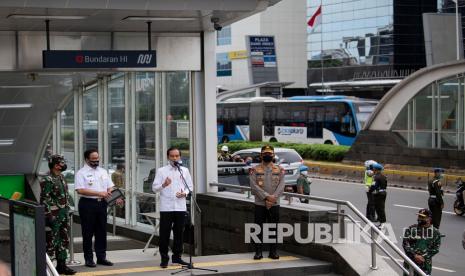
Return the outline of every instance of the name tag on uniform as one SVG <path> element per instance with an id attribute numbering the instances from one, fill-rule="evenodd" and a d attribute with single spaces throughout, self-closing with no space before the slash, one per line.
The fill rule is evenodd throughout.
<path id="1" fill-rule="evenodd" d="M 88 185 L 91 186 L 92 186 L 94 182 L 93 177 L 93 175 L 87 175 L 86 177 L 88 181 Z"/>

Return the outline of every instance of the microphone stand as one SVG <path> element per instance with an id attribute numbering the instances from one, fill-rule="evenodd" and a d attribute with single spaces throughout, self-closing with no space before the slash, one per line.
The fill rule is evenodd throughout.
<path id="1" fill-rule="evenodd" d="M 192 257 L 193 245 L 195 241 L 194 233 L 189 232 L 189 264 L 187 265 L 183 265 L 181 269 L 181 270 L 171 273 L 171 275 L 173 275 L 184 272 L 186 271 L 195 269 L 205 271 L 218 272 L 218 270 L 212 269 L 201 268 L 195 267 L 192 261 Z M 193 203 L 199 214 L 201 214 L 201 210 L 198 204 L 197 204 L 195 196 L 193 192 L 189 187 L 186 181 L 182 172 L 181 165 L 177 162 L 176 161 L 175 166 L 179 172 L 183 183 L 185 187 L 189 193 L 191 197 L 190 202 Z M 193 221 L 192 223 L 193 218 L 193 214 L 192 213 L 189 222 L 189 228 L 193 230 L 194 226 Z M 191 208 L 189 208 L 189 213 L 191 213 Z"/>

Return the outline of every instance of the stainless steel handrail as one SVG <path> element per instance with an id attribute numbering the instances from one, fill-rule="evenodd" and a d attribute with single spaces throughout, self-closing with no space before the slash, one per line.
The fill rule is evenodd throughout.
<path id="1" fill-rule="evenodd" d="M 51 274 L 53 276 L 60 276 L 56 270 L 56 269 L 53 264 L 48 255 L 49 254 L 45 254 L 46 256 L 46 260 L 47 270 L 46 268 L 47 275 Z M 9 218 L 9 214 L 1 212 L 0 211 L 0 216 L 2 216 L 8 218 Z M 13 271 L 12 274 L 14 273 Z"/>
<path id="2" fill-rule="evenodd" d="M 391 241 L 369 220 L 349 201 L 340 200 L 309 195 L 304 195 L 284 192 L 283 195 L 285 196 L 305 199 L 335 204 L 338 211 L 338 216 L 345 216 L 340 213 L 340 205 L 346 206 L 360 218 L 367 225 L 369 225 L 370 231 L 369 237 L 373 241 L 371 245 L 371 255 L 372 263 L 370 268 L 374 270 L 377 269 L 376 262 L 376 245 L 385 253 L 388 251 L 376 241 L 377 236 L 379 237 L 411 267 L 418 274 L 422 276 L 428 276 L 403 252 Z M 251 187 L 219 183 L 210 183 L 210 186 L 238 189 L 245 191 L 251 191 Z M 399 266 L 397 261 L 392 255 L 388 253 L 387 256 L 394 262 Z M 402 270 L 410 274 L 411 273 L 402 267 Z M 341 223 L 340 218 L 337 222 Z M 355 220 L 352 221 L 357 224 Z"/>

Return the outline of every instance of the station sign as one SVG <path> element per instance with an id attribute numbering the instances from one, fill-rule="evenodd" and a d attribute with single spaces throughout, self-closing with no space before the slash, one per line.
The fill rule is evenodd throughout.
<path id="1" fill-rule="evenodd" d="M 156 67 L 156 51 L 123 50 L 121 51 L 93 50 L 51 50 L 42 52 L 43 62 L 43 68 L 73 68 L 77 69 L 96 68 L 152 68 Z"/>

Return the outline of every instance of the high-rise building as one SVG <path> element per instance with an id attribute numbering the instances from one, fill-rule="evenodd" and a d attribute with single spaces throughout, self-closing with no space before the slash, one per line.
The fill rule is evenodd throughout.
<path id="1" fill-rule="evenodd" d="M 380 98 L 394 85 L 403 78 L 426 65 L 422 18 L 422 13 L 437 12 L 437 0 L 307 0 L 307 19 L 315 18 L 313 25 L 308 27 L 307 51 L 308 67 L 307 76 L 310 94 L 326 93 L 345 94 L 366 97 Z M 321 15 L 317 12 L 321 5 Z"/>

